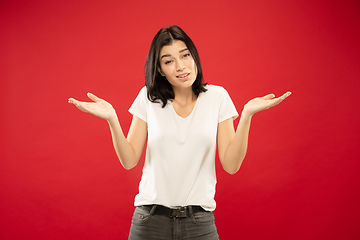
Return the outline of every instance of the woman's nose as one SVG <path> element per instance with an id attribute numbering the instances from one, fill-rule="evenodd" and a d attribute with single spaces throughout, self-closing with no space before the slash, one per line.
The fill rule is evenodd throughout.
<path id="1" fill-rule="evenodd" d="M 180 61 L 177 63 L 177 67 L 176 65 L 177 69 L 175 69 L 179 72 L 183 71 L 185 68 L 184 64 Z"/>

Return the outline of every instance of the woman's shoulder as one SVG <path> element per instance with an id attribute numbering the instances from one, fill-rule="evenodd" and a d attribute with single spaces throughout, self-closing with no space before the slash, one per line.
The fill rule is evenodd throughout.
<path id="1" fill-rule="evenodd" d="M 139 93 L 143 94 L 146 93 L 147 93 L 147 88 L 148 87 L 144 86 L 140 89 Z"/>
<path id="2" fill-rule="evenodd" d="M 141 88 L 138 93 L 137 98 L 142 98 L 143 99 L 147 97 L 147 90 L 146 86 L 145 86 Z"/>
<path id="3" fill-rule="evenodd" d="M 222 94 L 227 93 L 227 92 L 224 87 L 217 85 L 208 84 L 207 86 L 206 84 L 206 87 L 207 91 L 205 91 L 211 93 L 208 95 L 218 94 Z"/>

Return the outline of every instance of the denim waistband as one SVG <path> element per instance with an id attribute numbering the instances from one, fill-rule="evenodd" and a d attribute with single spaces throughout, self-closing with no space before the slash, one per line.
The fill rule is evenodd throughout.
<path id="1" fill-rule="evenodd" d="M 198 206 L 186 206 L 180 207 L 170 208 L 160 205 L 143 205 L 143 207 L 148 209 L 151 215 L 161 215 L 166 216 L 172 218 L 181 218 L 192 217 L 194 213 L 201 212 L 205 212 L 205 211 L 202 207 Z"/>

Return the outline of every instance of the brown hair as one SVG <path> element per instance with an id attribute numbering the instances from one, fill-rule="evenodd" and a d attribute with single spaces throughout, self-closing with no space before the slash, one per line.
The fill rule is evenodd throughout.
<path id="1" fill-rule="evenodd" d="M 197 97 L 201 92 L 205 92 L 207 90 L 205 87 L 207 83 L 203 83 L 203 76 L 202 69 L 199 56 L 196 48 L 193 42 L 187 34 L 180 28 L 178 26 L 172 25 L 173 26 L 161 28 L 155 36 L 152 41 L 149 52 L 146 59 L 145 68 L 145 84 L 147 88 L 147 93 L 148 99 L 152 102 L 162 102 L 162 107 L 166 106 L 167 102 L 175 97 L 171 84 L 167 81 L 166 77 L 162 76 L 158 71 L 160 64 L 159 54 L 163 46 L 172 44 L 174 40 L 178 40 L 183 41 L 189 50 L 194 60 L 197 67 L 197 76 L 195 81 L 192 86 L 192 89 Z"/>

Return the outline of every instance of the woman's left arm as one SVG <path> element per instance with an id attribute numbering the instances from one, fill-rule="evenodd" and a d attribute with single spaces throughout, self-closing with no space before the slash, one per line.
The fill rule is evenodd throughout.
<path id="1" fill-rule="evenodd" d="M 277 98 L 276 99 L 274 94 L 270 94 L 263 97 L 255 98 L 251 100 L 244 106 L 238 126 L 236 132 L 235 131 L 232 117 L 218 124 L 218 132 L 217 136 L 218 152 L 220 161 L 225 171 L 231 174 L 235 174 L 239 169 L 246 154 L 248 143 L 248 138 L 251 120 L 252 116 L 256 113 L 261 111 L 272 107 L 277 105 L 281 102 L 291 94 L 291 92 L 288 92 Z"/>

